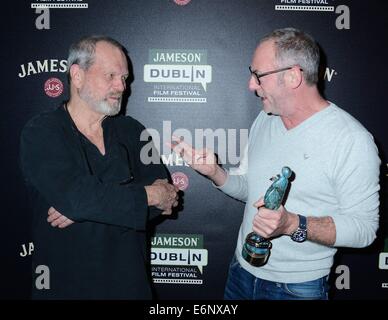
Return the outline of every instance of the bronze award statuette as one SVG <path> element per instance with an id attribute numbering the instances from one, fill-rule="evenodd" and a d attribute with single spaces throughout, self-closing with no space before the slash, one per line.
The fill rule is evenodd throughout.
<path id="1" fill-rule="evenodd" d="M 242 255 L 245 260 L 253 266 L 258 267 L 263 266 L 268 260 L 270 254 L 270 250 L 272 246 L 271 241 L 258 235 L 252 232 L 247 235 L 242 251 Z M 290 177 L 292 173 L 291 169 L 288 167 L 282 167 L 281 175 L 271 178 L 273 182 L 266 192 L 264 198 L 264 206 L 269 209 L 273 210 L 277 210 L 282 203 L 284 195 L 287 189 Z"/>

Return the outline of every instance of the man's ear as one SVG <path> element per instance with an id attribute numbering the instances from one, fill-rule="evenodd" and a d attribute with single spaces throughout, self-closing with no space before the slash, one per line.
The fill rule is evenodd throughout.
<path id="1" fill-rule="evenodd" d="M 85 75 L 85 73 L 83 69 L 82 70 L 78 64 L 73 64 L 70 68 L 70 72 L 71 80 L 75 87 L 78 88 L 82 87 L 84 81 Z"/>
<path id="2" fill-rule="evenodd" d="M 294 89 L 300 86 L 302 82 L 303 78 L 302 72 L 299 68 L 295 67 L 293 68 L 287 72 L 286 77 L 287 77 L 287 81 L 291 88 L 295 88 Z"/>

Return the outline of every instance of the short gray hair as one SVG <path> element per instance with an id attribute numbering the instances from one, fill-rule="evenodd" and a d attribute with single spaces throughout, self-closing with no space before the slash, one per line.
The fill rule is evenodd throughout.
<path id="1" fill-rule="evenodd" d="M 80 68 L 87 71 L 94 62 L 96 46 L 97 43 L 102 41 L 110 44 L 113 46 L 118 48 L 124 52 L 124 47 L 117 41 L 107 36 L 99 35 L 93 35 L 91 36 L 84 37 L 79 40 L 75 42 L 70 46 L 69 53 L 67 61 L 67 72 L 69 83 L 71 78 L 70 73 L 70 67 L 74 64 L 79 64 Z"/>
<path id="2" fill-rule="evenodd" d="M 276 60 L 280 67 L 285 67 L 293 65 L 299 65 L 303 70 L 303 75 L 305 80 L 308 85 L 312 85 L 317 84 L 318 80 L 320 56 L 319 48 L 312 36 L 300 30 L 293 28 L 284 28 L 275 30 L 260 40 L 260 43 L 270 40 L 274 40 L 275 50 L 275 54 Z"/>

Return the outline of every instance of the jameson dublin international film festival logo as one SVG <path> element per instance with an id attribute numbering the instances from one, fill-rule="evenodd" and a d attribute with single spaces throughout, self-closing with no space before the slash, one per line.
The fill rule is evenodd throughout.
<path id="1" fill-rule="evenodd" d="M 152 102 L 185 103 L 207 103 L 206 93 L 207 91 L 207 86 L 212 80 L 212 66 L 207 64 L 207 50 L 155 49 L 149 49 L 149 55 L 148 64 L 144 65 L 144 81 L 151 84 L 149 95 L 147 101 Z"/>
<path id="2" fill-rule="evenodd" d="M 324 13 L 335 14 L 335 25 L 338 30 L 350 30 L 350 10 L 349 6 L 341 4 L 336 0 L 274 0 L 275 4 L 275 11 L 286 11 L 293 12 L 300 11 L 305 13 L 310 12 L 313 14 Z"/>
<path id="3" fill-rule="evenodd" d="M 280 10 L 305 11 L 334 11 L 334 8 L 335 0 L 275 0 L 276 6 L 275 4 L 275 8 L 276 10 Z"/>
<path id="4" fill-rule="evenodd" d="M 85 0 L 36 0 L 31 2 L 31 8 L 36 10 L 35 11 L 36 16 L 35 21 L 35 26 L 37 30 L 46 30 L 51 29 L 52 18 L 50 14 L 50 9 L 88 9 L 88 3 L 82 2 Z"/>
<path id="5" fill-rule="evenodd" d="M 156 283 L 191 284 L 202 284 L 203 267 L 208 265 L 208 251 L 203 248 L 203 235 L 199 234 L 157 234 L 152 238 L 151 247 L 151 267 L 153 282 Z"/>
<path id="6" fill-rule="evenodd" d="M 36 1 L 31 1 L 31 8 L 40 8 L 65 9 L 84 8 L 88 8 L 88 3 L 85 3 L 84 0 L 34 0 Z"/>

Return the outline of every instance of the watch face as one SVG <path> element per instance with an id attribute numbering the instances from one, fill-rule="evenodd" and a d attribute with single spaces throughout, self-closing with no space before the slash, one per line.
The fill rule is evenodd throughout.
<path id="1" fill-rule="evenodd" d="M 291 239 L 294 241 L 298 242 L 302 242 L 306 240 L 307 236 L 307 232 L 306 230 L 300 229 L 299 228 L 291 235 Z"/>

